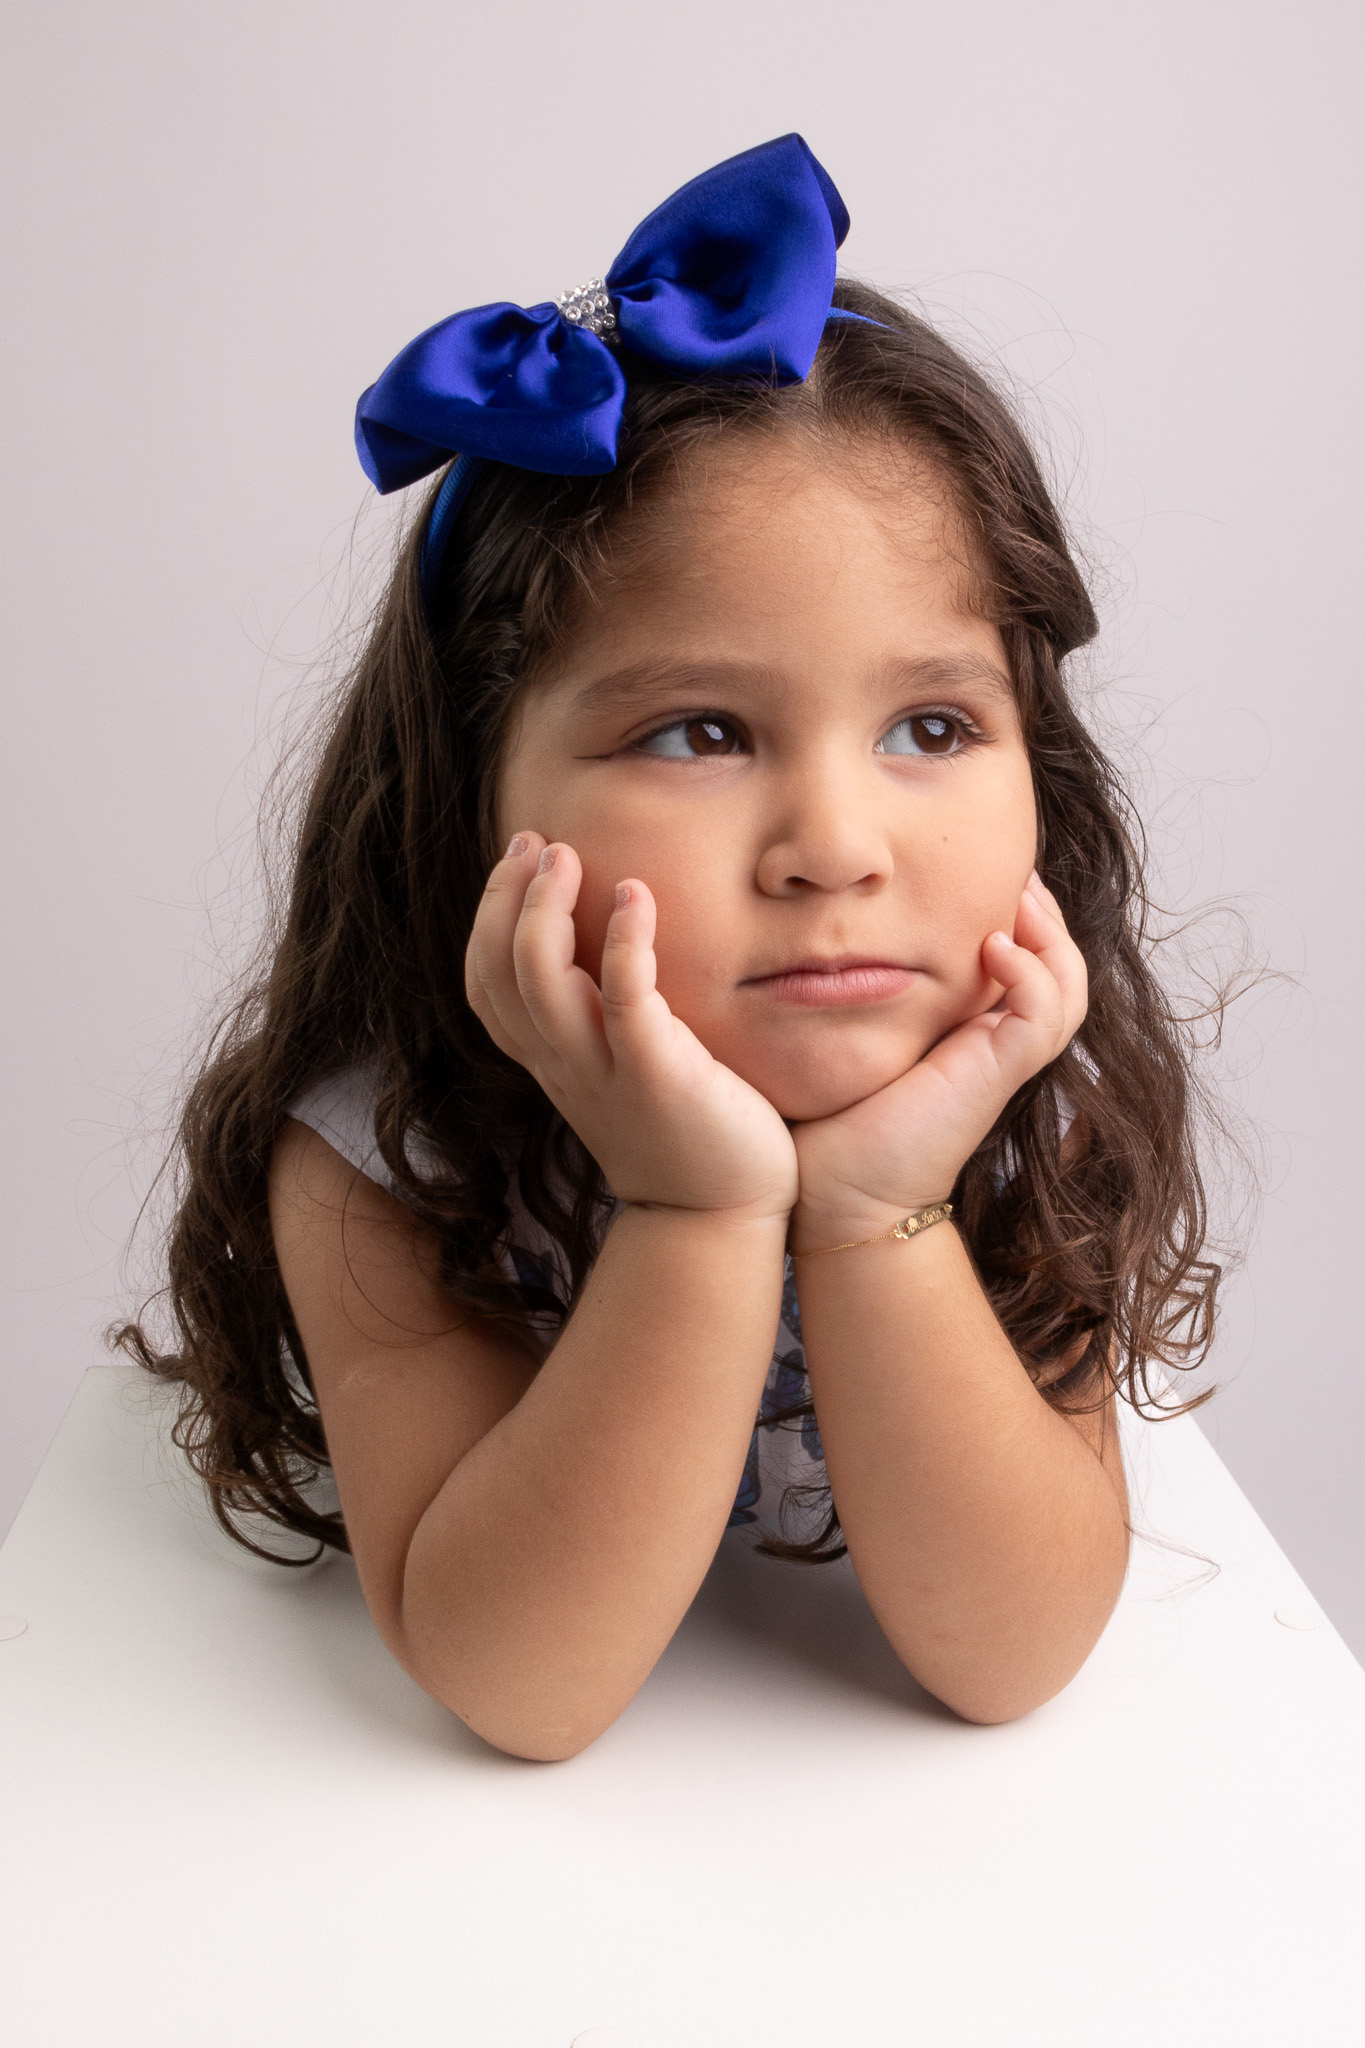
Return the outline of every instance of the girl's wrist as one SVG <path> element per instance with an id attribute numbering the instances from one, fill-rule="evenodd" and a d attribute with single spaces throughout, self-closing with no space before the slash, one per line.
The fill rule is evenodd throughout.
<path id="1" fill-rule="evenodd" d="M 791 1209 L 769 1205 L 742 1205 L 724 1208 L 697 1207 L 643 1199 L 624 1198 L 621 1203 L 622 1212 L 727 1233 L 761 1236 L 766 1233 L 785 1241 L 790 1225 Z"/>

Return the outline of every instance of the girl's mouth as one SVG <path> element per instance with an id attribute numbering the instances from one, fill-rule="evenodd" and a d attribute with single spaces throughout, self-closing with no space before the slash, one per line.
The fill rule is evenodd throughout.
<path id="1" fill-rule="evenodd" d="M 853 957 L 802 961 L 773 974 L 751 978 L 741 985 L 762 992 L 777 1002 L 820 1007 L 865 1005 L 884 1001 L 907 990 L 916 976 L 914 969 L 883 960 Z"/>

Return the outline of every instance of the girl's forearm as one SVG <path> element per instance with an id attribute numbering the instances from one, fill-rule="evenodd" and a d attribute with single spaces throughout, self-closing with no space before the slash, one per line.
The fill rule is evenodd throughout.
<path id="1" fill-rule="evenodd" d="M 742 1220 L 712 1214 L 627 1208 L 614 1223 L 571 1320 L 523 1398 L 461 1461 L 419 1523 L 408 1550 L 403 1584 L 401 1652 L 419 1681 L 498 1747 L 544 1760 L 575 1754 L 615 1719 L 651 1670 L 700 1586 L 732 1508 L 771 1356 L 780 1305 L 785 1218 Z"/>
<path id="2" fill-rule="evenodd" d="M 954 1226 L 939 1224 L 907 1243 L 894 1240 L 798 1263 L 797 1272 L 807 1360 L 831 1486 L 852 1560 L 871 1605 L 902 1661 L 923 1685 L 967 1718 L 995 1722 L 1029 1711 L 1065 1685 L 1088 1655 L 1117 1599 L 1128 1557 L 1125 1505 L 1094 1449 L 1037 1392 L 992 1313 Z"/>

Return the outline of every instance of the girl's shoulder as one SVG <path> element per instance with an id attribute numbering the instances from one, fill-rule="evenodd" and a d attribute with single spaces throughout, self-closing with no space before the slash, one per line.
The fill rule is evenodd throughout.
<path id="1" fill-rule="evenodd" d="M 343 1158 L 390 1193 L 400 1192 L 381 1154 L 375 1131 L 375 1115 L 380 1085 L 380 1071 L 376 1063 L 350 1066 L 313 1082 L 288 1103 L 286 1114 L 320 1134 Z"/>
<path id="2" fill-rule="evenodd" d="M 376 1134 L 376 1111 L 382 1084 L 382 1070 L 377 1062 L 363 1062 L 341 1069 L 312 1082 L 288 1103 L 285 1114 L 315 1131 L 364 1176 L 401 1200 L 408 1197 L 383 1158 Z M 559 1245 L 524 1207 L 515 1171 L 509 1168 L 506 1196 L 509 1224 L 503 1262 L 510 1278 L 545 1287 L 567 1304 L 570 1290 L 569 1274 Z M 435 1149 L 415 1132 L 407 1142 L 407 1160 L 418 1180 L 436 1176 L 442 1167 Z"/>

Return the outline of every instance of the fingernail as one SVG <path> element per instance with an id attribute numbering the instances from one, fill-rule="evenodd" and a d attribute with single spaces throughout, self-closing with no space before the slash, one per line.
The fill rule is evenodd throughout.
<path id="1" fill-rule="evenodd" d="M 513 859 L 520 857 L 526 850 L 528 843 L 527 839 L 523 834 L 518 834 L 513 837 L 508 846 L 504 858 Z"/>
<path id="2" fill-rule="evenodd" d="M 548 846 L 543 849 L 536 868 L 538 874 L 546 873 L 554 867 L 557 857 L 557 848 L 553 846 Z"/>
<path id="3" fill-rule="evenodd" d="M 615 890 L 615 906 L 617 910 L 624 909 L 630 903 L 632 896 L 630 884 L 624 881 L 617 884 Z"/>
<path id="4" fill-rule="evenodd" d="M 991 935 L 994 939 L 999 940 L 1008 946 L 1013 947 L 1015 943 L 1011 936 L 1002 930 L 998 930 Z"/>

